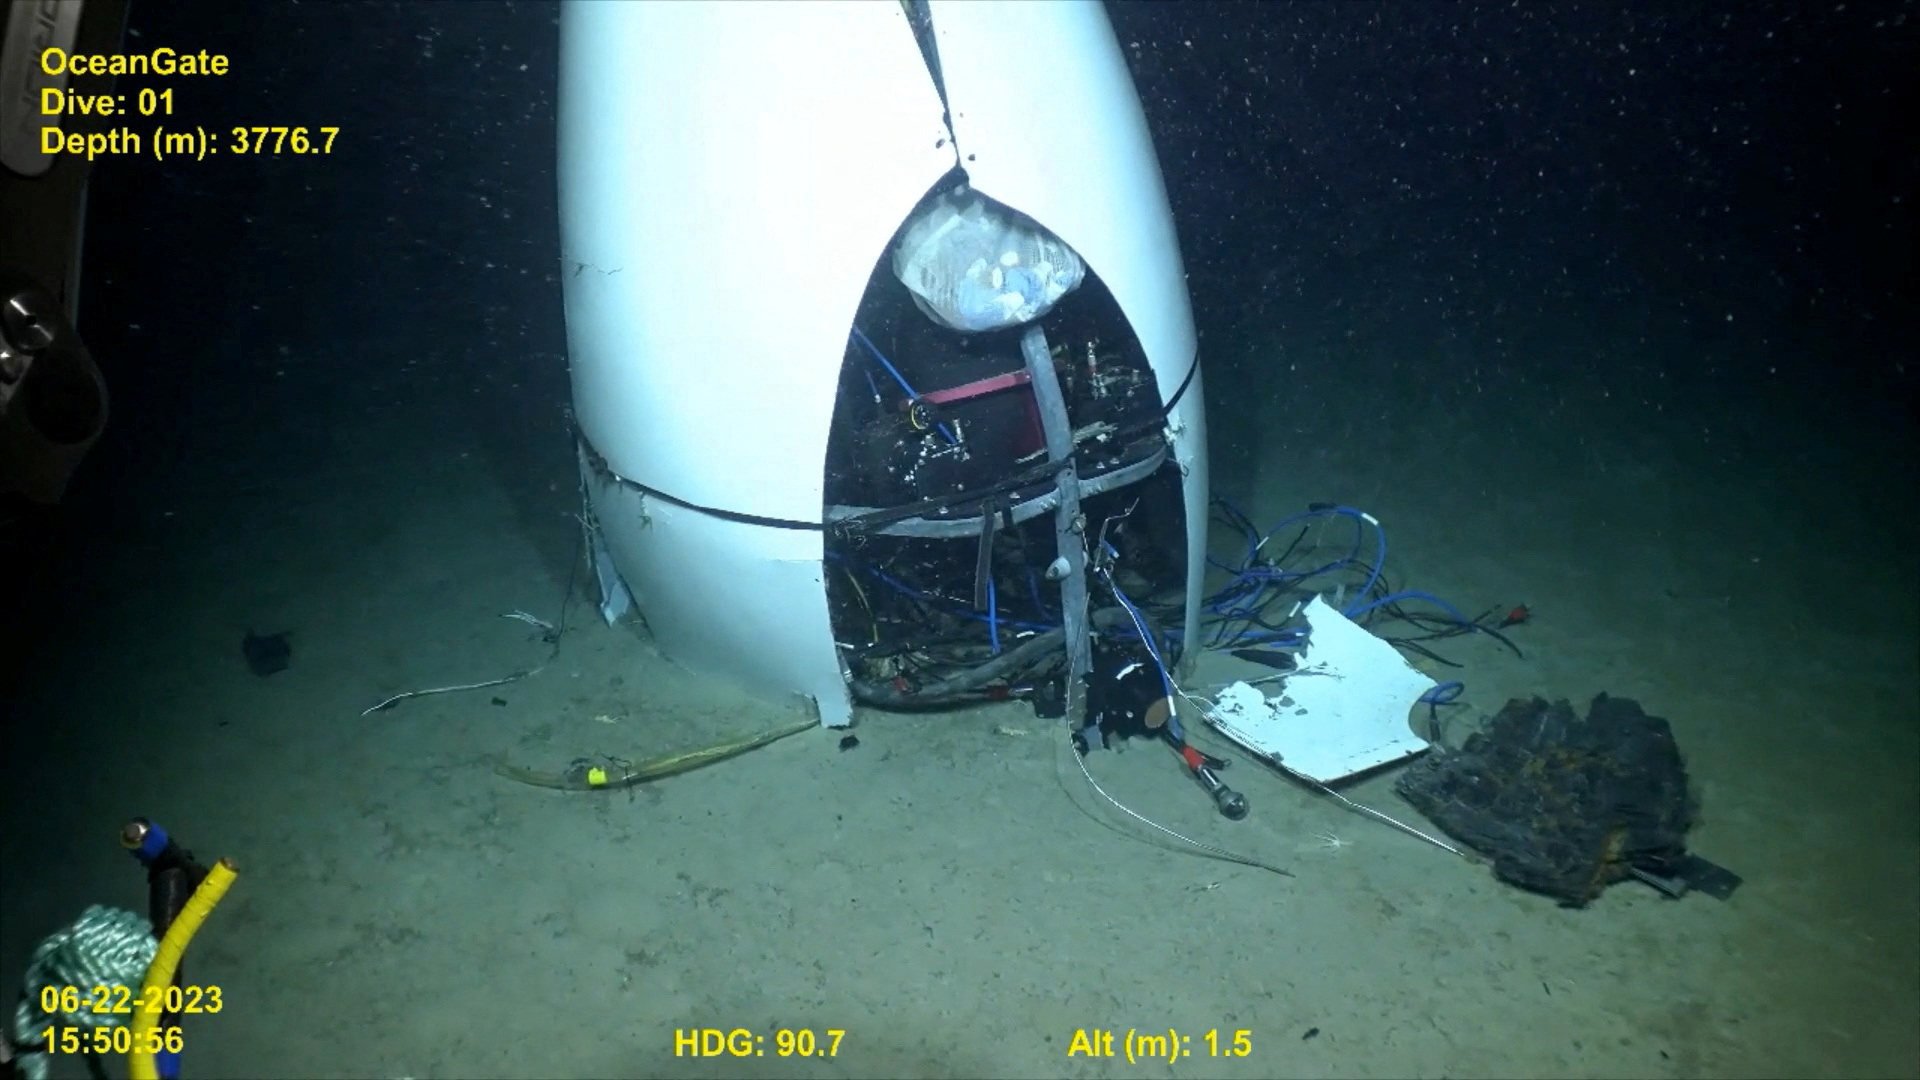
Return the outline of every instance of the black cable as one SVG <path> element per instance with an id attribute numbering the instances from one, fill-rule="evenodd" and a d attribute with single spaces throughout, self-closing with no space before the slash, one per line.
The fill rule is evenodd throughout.
<path id="1" fill-rule="evenodd" d="M 861 704 L 897 710 L 932 709 L 976 703 L 985 689 L 992 684 L 1035 675 L 1065 659 L 1065 631 L 1063 627 L 1040 632 L 994 658 L 941 679 L 906 688 L 897 687 L 892 680 L 881 681 L 854 679 L 849 683 L 855 700 Z M 1131 617 L 1123 608 L 1111 607 L 1090 612 L 1089 623 L 1094 630 L 1124 627 L 1126 635 L 1134 635 Z"/>
<path id="2" fill-rule="evenodd" d="M 570 560 L 570 567 L 564 591 L 560 601 L 556 624 L 551 632 L 551 651 L 546 662 L 550 663 L 559 656 L 562 638 L 566 631 L 569 606 L 574 593 L 580 567 L 590 556 L 587 540 L 587 531 L 583 526 L 574 560 Z"/>
<path id="3" fill-rule="evenodd" d="M 578 443 L 584 448 L 594 466 L 644 494 L 682 508 L 735 523 L 797 531 L 825 531 L 843 539 L 869 532 L 876 526 L 944 510 L 999 495 L 1006 495 L 1026 484 L 1045 480 L 1057 475 L 1063 463 L 1047 460 L 983 489 L 961 492 L 831 522 L 810 522 L 777 518 L 702 505 L 614 473 L 582 433 L 578 433 Z M 1076 445 L 1068 455 L 1078 466 L 1080 455 L 1098 445 L 1101 449 L 1126 441 L 1122 455 L 1116 460 L 1125 463 L 1136 444 L 1128 442 L 1133 436 L 1160 428 L 1191 386 L 1198 372 L 1199 359 L 1197 349 L 1181 382 L 1165 404 L 1147 419 L 1117 428 L 1099 444 Z M 1164 444 L 1164 439 L 1157 436 L 1140 445 Z M 1089 468 L 1082 475 L 1094 476 Z"/>
<path id="4" fill-rule="evenodd" d="M 850 682 L 854 700 L 866 705 L 894 709 L 935 708 L 970 702 L 989 684 L 1025 673 L 1064 649 L 1065 629 L 1061 628 L 1041 633 L 988 661 L 944 679 L 908 688 L 897 687 L 892 681 L 880 682 L 856 679 Z"/>

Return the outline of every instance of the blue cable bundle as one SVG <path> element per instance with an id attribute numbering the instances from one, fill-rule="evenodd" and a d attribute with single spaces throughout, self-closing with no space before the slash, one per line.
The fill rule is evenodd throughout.
<path id="1" fill-rule="evenodd" d="M 1226 583 L 1201 601 L 1206 621 L 1205 647 L 1268 663 L 1307 643 L 1308 626 L 1296 616 L 1301 601 L 1316 594 L 1338 594 L 1341 613 L 1397 647 L 1451 667 L 1461 666 L 1426 647 L 1426 642 L 1468 633 L 1488 634 L 1520 656 L 1520 650 L 1500 631 L 1527 618 L 1525 607 L 1515 608 L 1500 622 L 1488 624 L 1493 610 L 1471 619 L 1448 601 L 1422 590 L 1392 590 L 1384 574 L 1387 540 L 1377 519 L 1362 510 L 1335 504 L 1317 504 L 1262 531 L 1227 498 L 1213 499 L 1219 514 L 1245 537 L 1246 551 L 1237 567 L 1209 557 L 1209 565 L 1230 575 Z M 915 587 L 864 559 L 852 560 L 830 550 L 827 557 L 913 601 L 966 620 L 985 623 L 990 656 L 1000 657 L 1011 645 L 1006 634 L 1025 636 L 1059 630 L 1058 615 L 1047 607 L 1038 577 L 1029 567 L 1025 594 L 1011 606 L 1032 610 L 1026 618 L 1009 616 L 1007 601 L 1019 594 L 1002 595 L 995 579 L 987 582 L 985 612 L 974 610 L 970 603 Z M 1109 570 L 1123 555 L 1110 543 L 1104 548 L 1104 566 L 1095 569 L 1129 618 L 1154 663 L 1168 697 L 1176 696 L 1161 642 L 1152 638 L 1145 609 L 1122 592 Z M 1316 524 L 1338 518 L 1355 523 L 1352 545 L 1341 554 L 1298 569 L 1288 564 Z M 1455 703 L 1465 690 L 1459 681 L 1445 681 L 1420 698 L 1436 716 L 1439 706 Z M 911 397 L 914 393 L 857 329 L 854 334 Z M 1282 532 L 1298 525 L 1301 531 L 1275 555 L 1262 556 Z M 1379 628 L 1387 622 L 1408 623 L 1420 634 L 1392 636 Z M 1411 613 L 1401 605 L 1415 601 L 1438 610 L 1439 615 Z M 1180 630 L 1163 630 L 1165 643 L 1180 644 Z M 1335 574 L 1360 582 L 1354 591 L 1345 591 Z M 1266 613 L 1284 603 L 1285 613 L 1275 620 Z M 1112 627 L 1106 634 L 1126 632 Z"/>
<path id="2" fill-rule="evenodd" d="M 919 395 L 894 365 L 868 337 L 856 326 L 851 329 L 851 337 L 868 352 L 871 357 L 892 377 L 909 402 L 917 404 L 920 400 Z M 942 423 L 936 423 L 936 427 L 950 445 L 958 445 L 958 438 Z M 877 398 L 878 391 L 869 374 L 869 385 L 873 387 Z"/>
<path id="3" fill-rule="evenodd" d="M 1423 642 L 1466 633 L 1487 633 L 1520 656 L 1520 650 L 1499 631 L 1527 618 L 1526 608 L 1515 608 L 1497 625 L 1487 625 L 1496 608 L 1470 619 L 1455 606 L 1425 590 L 1391 590 L 1383 576 L 1388 544 L 1378 520 L 1366 512 L 1336 504 L 1316 504 L 1262 531 L 1232 501 L 1216 496 L 1214 503 L 1223 518 L 1246 537 L 1246 553 L 1237 567 L 1210 557 L 1208 564 L 1232 576 L 1225 585 L 1202 601 L 1210 620 L 1209 649 L 1228 649 L 1249 659 L 1262 660 L 1304 645 L 1308 629 L 1302 624 L 1290 624 L 1302 599 L 1330 589 L 1310 583 L 1333 574 L 1358 574 L 1362 580 L 1356 592 L 1346 593 L 1336 583 L 1330 588 L 1342 597 L 1341 614 L 1368 628 L 1401 650 L 1415 652 L 1448 666 L 1460 666 L 1431 651 Z M 1317 522 L 1338 518 L 1353 520 L 1357 527 L 1351 548 L 1341 556 L 1299 570 L 1286 564 Z M 1457 680 L 1439 684 L 1420 699 L 1432 709 L 1458 700 L 1464 688 Z M 1419 636 L 1391 636 L 1376 627 L 1383 617 L 1405 622 L 1424 632 Z M 1261 556 L 1275 537 L 1297 524 L 1302 528 L 1282 552 L 1270 557 Z M 1415 600 L 1438 609 L 1442 617 L 1411 614 L 1400 605 Z M 1287 614 L 1276 622 L 1266 615 L 1276 603 L 1287 603 Z M 1371 558 L 1366 556 L 1369 529 L 1372 533 Z"/>

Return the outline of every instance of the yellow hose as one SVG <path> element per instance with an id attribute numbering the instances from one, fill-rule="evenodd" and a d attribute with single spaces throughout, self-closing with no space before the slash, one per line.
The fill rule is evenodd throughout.
<path id="1" fill-rule="evenodd" d="M 223 858 L 211 868 L 179 914 L 170 925 L 146 971 L 130 1027 L 133 1047 L 128 1060 L 129 1076 L 134 1080 L 159 1080 L 153 1054 L 147 1045 L 160 1020 L 167 989 L 173 985 L 177 970 L 189 943 L 235 879 L 237 871 L 231 860 Z"/>
<path id="2" fill-rule="evenodd" d="M 735 756 L 802 732 L 819 727 L 819 721 L 808 719 L 745 738 L 715 745 L 699 750 L 666 756 L 634 765 L 617 763 L 611 769 L 583 761 L 561 773 L 542 772 L 496 761 L 493 770 L 501 776 L 530 785 L 565 791 L 617 790 L 648 781 L 682 773 Z"/>

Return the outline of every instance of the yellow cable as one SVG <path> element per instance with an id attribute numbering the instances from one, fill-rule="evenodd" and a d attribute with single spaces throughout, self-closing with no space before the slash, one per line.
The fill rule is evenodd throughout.
<path id="1" fill-rule="evenodd" d="M 662 757 L 634 765 L 619 763 L 617 773 L 600 766 L 578 766 L 561 773 L 540 772 L 496 760 L 493 770 L 501 776 L 531 785 L 564 791 L 619 790 L 644 782 L 682 773 L 738 755 L 801 732 L 820 727 L 818 720 L 804 719 L 787 726 L 742 739 L 718 744 L 699 750 Z"/>
<path id="2" fill-rule="evenodd" d="M 134 1080 L 159 1080 L 153 1054 L 148 1044 L 161 1018 L 161 1008 L 188 945 L 214 907 L 218 904 L 236 877 L 237 871 L 231 860 L 223 858 L 211 868 L 179 914 L 170 925 L 146 971 L 130 1027 L 133 1049 L 128 1058 L 129 1076 Z"/>
<path id="3" fill-rule="evenodd" d="M 866 593 L 851 570 L 842 565 L 843 573 L 856 594 L 861 606 L 868 616 L 872 643 L 878 644 L 880 640 L 877 623 L 877 619 L 869 602 Z"/>

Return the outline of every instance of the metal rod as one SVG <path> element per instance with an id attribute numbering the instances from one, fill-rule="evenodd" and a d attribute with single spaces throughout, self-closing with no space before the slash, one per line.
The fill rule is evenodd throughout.
<path id="1" fill-rule="evenodd" d="M 1059 579 L 1068 662 L 1068 675 L 1065 690 L 1066 719 L 1072 731 L 1084 725 L 1086 682 L 1091 667 L 1084 517 L 1080 505 L 1080 485 L 1073 459 L 1073 439 L 1071 423 L 1043 328 L 1037 324 L 1029 326 L 1022 336 L 1021 347 L 1038 411 L 1050 461 L 1057 464 L 1056 482 L 1059 497 L 1055 512 L 1058 555 L 1066 561 L 1067 572 Z"/>

